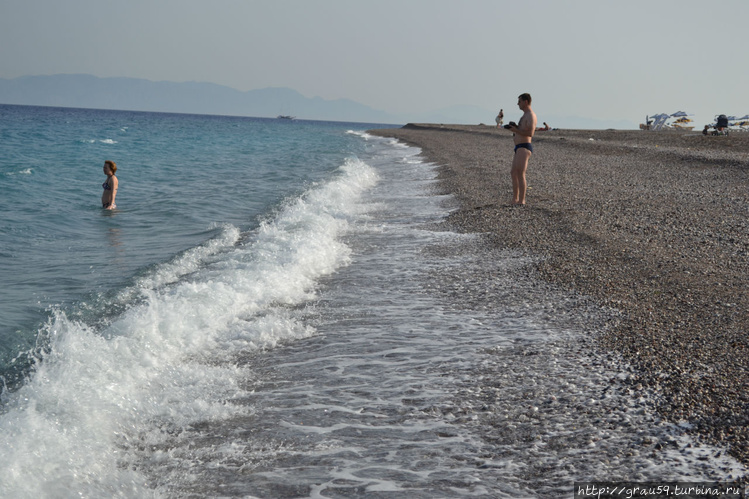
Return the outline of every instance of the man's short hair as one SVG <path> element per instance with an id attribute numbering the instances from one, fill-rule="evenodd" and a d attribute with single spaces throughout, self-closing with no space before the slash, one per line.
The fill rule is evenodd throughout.
<path id="1" fill-rule="evenodd" d="M 530 105 L 532 101 L 531 95 L 528 93 L 524 93 L 519 96 L 520 101 L 521 100 L 527 101 Z"/>

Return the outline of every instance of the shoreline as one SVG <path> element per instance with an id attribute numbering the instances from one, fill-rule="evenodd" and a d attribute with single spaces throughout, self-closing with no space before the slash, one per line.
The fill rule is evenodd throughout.
<path id="1" fill-rule="evenodd" d="M 438 166 L 439 189 L 454 196 L 460 206 L 445 221 L 457 232 L 484 233 L 490 247 L 520 251 L 538 259 L 536 270 L 544 280 L 593 299 L 598 305 L 620 311 L 596 342 L 603 352 L 615 352 L 635 368 L 637 391 L 655 393 L 658 414 L 674 423 L 689 422 L 695 437 L 724 447 L 745 466 L 749 465 L 749 255 L 749 133 L 705 137 L 701 133 L 598 130 L 554 130 L 535 133 L 535 150 L 529 164 L 527 206 L 510 207 L 512 142 L 511 133 L 484 125 L 409 124 L 399 129 L 369 130 L 372 135 L 394 138 L 421 148 L 424 159 Z"/>

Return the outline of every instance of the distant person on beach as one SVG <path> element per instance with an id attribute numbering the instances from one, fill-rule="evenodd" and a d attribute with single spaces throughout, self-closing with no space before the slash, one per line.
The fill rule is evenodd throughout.
<path id="1" fill-rule="evenodd" d="M 544 126 L 545 127 L 538 127 L 537 126 L 536 131 L 546 131 L 551 130 L 551 127 L 545 122 L 543 122 Z"/>
<path id="2" fill-rule="evenodd" d="M 497 128 L 500 128 L 503 124 L 503 117 L 504 119 L 503 109 L 500 109 L 500 110 L 496 118 L 495 119 L 497 126 Z"/>
<path id="3" fill-rule="evenodd" d="M 525 205 L 527 185 L 526 178 L 526 172 L 533 149 L 531 142 L 536 129 L 537 122 L 537 118 L 531 107 L 532 97 L 527 93 L 523 93 L 518 98 L 518 106 L 524 113 L 517 124 L 512 122 L 504 127 L 513 132 L 513 137 L 515 146 L 511 172 L 513 188 L 513 196 L 512 205 Z"/>
<path id="4" fill-rule="evenodd" d="M 112 210 L 116 208 L 115 200 L 118 187 L 118 180 L 115 175 L 117 167 L 115 162 L 108 160 L 104 162 L 103 171 L 107 177 L 106 181 L 102 184 L 104 191 L 101 199 L 103 209 Z"/>
<path id="5" fill-rule="evenodd" d="M 723 135 L 729 133 L 725 130 L 729 127 L 729 121 L 726 115 L 722 115 L 717 116 L 716 124 L 714 127 L 717 131 L 716 135 Z"/>

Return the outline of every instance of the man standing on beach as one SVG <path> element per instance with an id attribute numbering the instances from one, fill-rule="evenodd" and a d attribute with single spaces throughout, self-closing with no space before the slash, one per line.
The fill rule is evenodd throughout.
<path id="1" fill-rule="evenodd" d="M 511 172 L 513 188 L 513 198 L 512 205 L 525 205 L 525 201 L 527 185 L 526 180 L 526 172 L 529 160 L 533 150 L 531 142 L 537 125 L 537 118 L 531 107 L 531 96 L 527 93 L 522 93 L 518 99 L 518 106 L 524 113 L 517 125 L 512 122 L 504 127 L 513 132 L 513 137 L 515 146 Z"/>

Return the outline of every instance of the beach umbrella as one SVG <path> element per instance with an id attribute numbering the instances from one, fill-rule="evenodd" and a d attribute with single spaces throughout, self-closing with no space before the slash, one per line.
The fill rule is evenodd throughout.
<path id="1" fill-rule="evenodd" d="M 685 117 L 689 115 L 687 113 L 682 111 L 679 111 L 675 113 L 669 116 L 673 117 Z"/>

